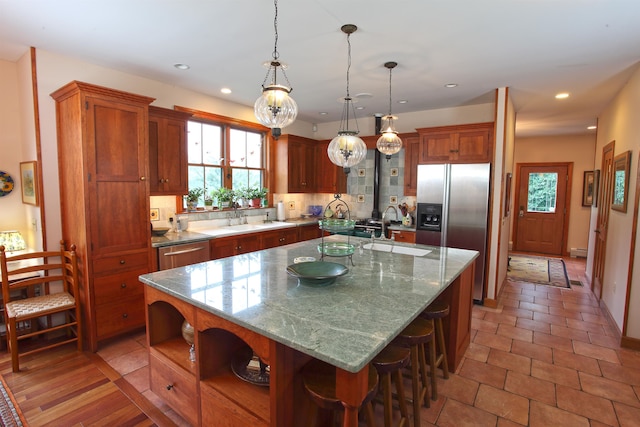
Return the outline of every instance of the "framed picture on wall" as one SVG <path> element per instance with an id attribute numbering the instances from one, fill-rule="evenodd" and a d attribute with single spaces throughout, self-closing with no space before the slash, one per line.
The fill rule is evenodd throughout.
<path id="1" fill-rule="evenodd" d="M 505 183 L 505 187 L 504 210 L 504 217 L 506 217 L 510 215 L 510 205 L 511 207 L 510 201 L 511 197 L 512 177 L 512 173 L 507 173 L 506 176 Z"/>
<path id="2" fill-rule="evenodd" d="M 36 161 L 29 161 L 27 162 L 21 162 L 20 165 L 21 190 L 23 203 L 38 206 L 39 201 L 38 198 L 38 186 L 37 165 Z"/>
<path id="3" fill-rule="evenodd" d="M 584 174 L 583 183 L 582 206 L 588 207 L 593 205 L 594 200 L 595 178 L 595 171 L 585 171 Z"/>

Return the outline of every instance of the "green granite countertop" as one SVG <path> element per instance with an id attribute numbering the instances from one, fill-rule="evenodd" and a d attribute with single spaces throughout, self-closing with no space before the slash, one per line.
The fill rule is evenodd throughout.
<path id="1" fill-rule="evenodd" d="M 322 238 L 188 266 L 142 275 L 139 280 L 148 285 L 292 348 L 351 372 L 358 372 L 471 264 L 478 255 L 477 251 L 395 243 L 398 247 L 427 249 L 429 253 L 421 257 L 361 248 L 371 240 L 337 235 L 323 238 L 325 242 L 348 240 L 357 246 L 351 262 L 348 257 L 325 257 L 324 261 L 337 262 L 349 266 L 349 273 L 338 278 L 334 284 L 324 287 L 312 287 L 301 285 L 285 271 L 296 257 L 320 257 L 317 247 Z"/>

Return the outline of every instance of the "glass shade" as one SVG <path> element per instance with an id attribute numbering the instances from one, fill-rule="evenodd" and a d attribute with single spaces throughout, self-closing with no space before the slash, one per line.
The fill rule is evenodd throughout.
<path id="1" fill-rule="evenodd" d="M 4 246 L 6 251 L 12 252 L 26 249 L 25 242 L 20 232 L 13 230 L 15 231 L 0 231 L 0 246 Z"/>
<path id="2" fill-rule="evenodd" d="M 388 125 L 386 129 L 382 133 L 382 134 L 377 141 L 376 146 L 379 151 L 385 155 L 388 161 L 392 155 L 398 153 L 402 147 L 402 140 L 398 137 L 397 133 L 393 127 L 392 118 L 388 118 Z"/>
<path id="3" fill-rule="evenodd" d="M 337 137 L 333 138 L 328 147 L 327 151 L 330 161 L 335 164 L 343 167 L 346 174 L 350 173 L 350 168 L 361 162 L 366 156 L 367 149 L 366 145 L 362 139 L 356 136 L 354 132 L 339 132 Z"/>
<path id="4" fill-rule="evenodd" d="M 254 105 L 254 112 L 257 119 L 262 125 L 271 128 L 283 128 L 294 122 L 298 112 L 298 108 L 296 102 L 289 95 L 290 89 L 285 86 L 275 84 L 264 87 L 262 94 L 256 101 Z"/>

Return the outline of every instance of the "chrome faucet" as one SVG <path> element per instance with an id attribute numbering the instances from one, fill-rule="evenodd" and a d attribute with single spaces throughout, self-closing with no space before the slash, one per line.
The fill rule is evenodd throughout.
<path id="1" fill-rule="evenodd" d="M 390 208 L 391 210 L 392 208 L 395 213 L 396 221 L 398 218 L 398 213 L 396 207 L 392 205 L 389 205 L 384 211 L 382 215 L 382 224 L 380 240 L 384 240 L 387 239 L 386 234 L 385 220 L 387 212 L 388 212 Z M 391 240 L 395 240 L 393 234 L 390 239 Z"/>

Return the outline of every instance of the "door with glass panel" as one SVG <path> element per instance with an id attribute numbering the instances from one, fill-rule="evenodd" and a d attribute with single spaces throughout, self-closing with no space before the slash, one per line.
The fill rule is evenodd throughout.
<path id="1" fill-rule="evenodd" d="M 569 180 L 572 164 L 566 163 L 547 163 L 543 164 L 517 164 L 517 177 L 518 187 L 516 203 L 513 246 L 515 251 L 530 252 L 562 256 L 565 244 L 568 221 L 567 209 L 569 196 Z"/>

